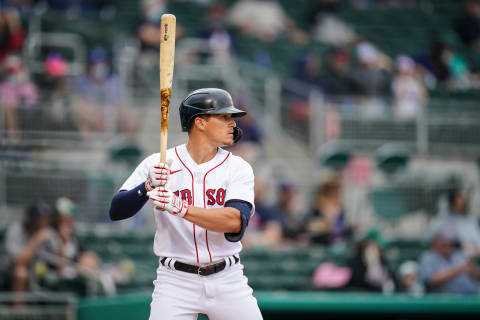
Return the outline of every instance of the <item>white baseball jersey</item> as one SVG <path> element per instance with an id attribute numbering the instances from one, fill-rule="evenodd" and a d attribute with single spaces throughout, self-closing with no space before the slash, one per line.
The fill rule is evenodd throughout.
<path id="1" fill-rule="evenodd" d="M 166 186 L 170 190 L 196 207 L 212 208 L 223 207 L 226 202 L 233 199 L 243 200 L 251 204 L 252 208 L 251 215 L 254 211 L 254 177 L 252 167 L 241 158 L 219 147 L 216 156 L 206 163 L 198 164 L 193 161 L 184 144 L 167 150 L 167 161 L 172 160 L 170 176 Z M 208 264 L 239 253 L 242 248 L 241 242 L 231 242 L 225 239 L 225 233 L 209 231 L 190 222 L 160 210 L 154 209 L 156 228 L 154 243 L 154 253 L 160 257 L 167 257 L 192 264 Z M 160 156 L 157 152 L 143 160 L 122 186 L 120 190 L 131 190 L 147 179 L 150 167 L 160 162 Z"/>

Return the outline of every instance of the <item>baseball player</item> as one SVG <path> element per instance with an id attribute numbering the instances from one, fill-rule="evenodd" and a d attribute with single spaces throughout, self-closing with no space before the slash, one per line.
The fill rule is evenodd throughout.
<path id="1" fill-rule="evenodd" d="M 243 116 L 247 113 L 234 107 L 230 93 L 216 88 L 194 90 L 184 99 L 179 108 L 182 130 L 188 132 L 188 143 L 167 150 L 167 163 L 159 163 L 160 155 L 156 153 L 144 159 L 126 181 L 112 200 L 110 214 L 111 220 L 120 220 L 133 216 L 149 200 L 153 202 L 156 227 L 153 249 L 159 260 L 151 306 L 150 319 L 196 319 L 199 312 L 207 314 L 211 320 L 224 319 L 262 319 L 257 303 L 247 282 L 239 256 L 242 246 L 240 242 L 254 210 L 254 176 L 251 166 L 241 158 L 221 148 L 232 145 L 241 138 L 242 132 L 236 125 L 234 118 Z"/>

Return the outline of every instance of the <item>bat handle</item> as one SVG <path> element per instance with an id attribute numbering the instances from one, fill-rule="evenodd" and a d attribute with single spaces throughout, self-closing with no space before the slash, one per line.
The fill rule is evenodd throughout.
<path id="1" fill-rule="evenodd" d="M 167 140 L 167 130 L 162 130 L 162 132 L 160 142 L 160 162 L 165 163 L 166 163 L 166 158 Z"/>

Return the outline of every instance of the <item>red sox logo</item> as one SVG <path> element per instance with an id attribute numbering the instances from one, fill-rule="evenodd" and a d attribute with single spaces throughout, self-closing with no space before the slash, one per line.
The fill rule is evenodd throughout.
<path id="1" fill-rule="evenodd" d="M 223 205 L 225 201 L 225 198 L 226 190 L 222 188 L 218 188 L 220 189 L 209 189 L 206 191 L 206 195 L 208 199 L 207 204 L 207 205 L 211 206 L 215 204 L 215 203 L 219 205 Z"/>
<path id="2" fill-rule="evenodd" d="M 220 189 L 208 189 L 206 192 L 206 205 L 211 206 L 215 205 L 215 204 L 219 205 L 223 205 L 225 202 L 226 190 L 222 188 L 218 188 Z M 190 190 L 188 189 L 182 189 L 184 190 L 179 190 L 174 192 L 175 195 L 182 198 L 182 200 L 187 200 L 190 206 L 191 204 L 192 206 L 192 195 Z"/>

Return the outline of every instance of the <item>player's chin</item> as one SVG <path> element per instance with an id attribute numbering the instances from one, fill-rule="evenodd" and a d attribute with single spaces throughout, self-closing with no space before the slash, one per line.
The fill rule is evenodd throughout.
<path id="1" fill-rule="evenodd" d="M 229 138 L 225 139 L 223 147 L 228 147 L 233 145 L 234 144 L 233 135 L 234 134 L 229 134 Z"/>
<path id="2" fill-rule="evenodd" d="M 225 143 L 224 143 L 223 147 L 229 147 L 233 145 L 234 144 L 233 139 L 231 142 Z"/>

